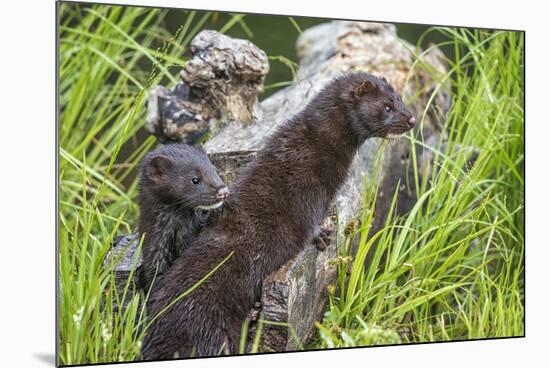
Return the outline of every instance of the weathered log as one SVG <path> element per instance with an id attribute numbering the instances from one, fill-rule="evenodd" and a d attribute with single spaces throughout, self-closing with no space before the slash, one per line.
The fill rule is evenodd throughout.
<path id="1" fill-rule="evenodd" d="M 258 96 L 263 90 L 263 82 L 269 70 L 268 58 L 263 51 L 247 40 L 234 39 L 214 31 L 204 30 L 193 39 L 190 46 L 192 57 L 186 64 L 180 75 L 183 81 L 178 83 L 172 91 L 162 86 L 156 86 L 149 92 L 146 128 L 150 133 L 156 135 L 161 143 L 175 141 L 187 143 L 195 143 L 207 133 L 215 133 L 225 122 L 237 120 L 243 123 L 251 123 L 259 118 Z"/>
<path id="2" fill-rule="evenodd" d="M 213 110 L 217 112 L 216 118 L 222 121 L 238 120 L 242 123 L 249 123 L 259 119 L 259 112 L 257 106 L 258 101 L 257 97 L 263 90 L 263 83 L 269 68 L 267 54 L 247 40 L 234 39 L 214 31 L 205 30 L 198 34 L 191 43 L 191 51 L 195 57 L 186 64 L 180 75 L 185 82 L 204 99 L 207 104 L 211 105 Z"/>
<path id="3" fill-rule="evenodd" d="M 421 51 L 398 37 L 394 25 L 372 23 L 335 21 L 317 26 L 305 31 L 297 41 L 298 66 L 297 79 L 292 85 L 279 91 L 259 104 L 250 107 L 250 101 L 257 101 L 253 94 L 262 90 L 254 82 L 244 98 L 245 113 L 240 114 L 226 103 L 213 102 L 204 98 L 200 105 L 210 110 L 208 122 L 210 129 L 221 121 L 225 123 L 205 145 L 213 162 L 217 166 L 226 182 L 232 182 L 239 168 L 254 156 L 254 152 L 263 147 L 263 142 L 279 125 L 302 109 L 320 90 L 330 80 L 344 72 L 364 71 L 385 77 L 404 98 L 422 124 L 419 134 L 433 142 L 439 142 L 439 124 L 449 106 L 448 94 L 437 77 L 447 72 L 439 51 L 435 48 L 421 56 Z M 330 261 L 338 255 L 334 238 L 325 252 L 319 252 L 310 244 L 295 258 L 263 281 L 261 305 L 264 320 L 289 324 L 299 341 L 292 339 L 287 327 L 264 324 L 261 349 L 265 351 L 295 350 L 315 332 L 314 322 L 322 319 L 325 305 L 327 287 L 335 281 L 335 268 Z M 415 201 L 415 190 L 404 185 L 410 172 L 410 144 L 407 138 L 389 141 L 383 153 L 379 170 L 380 191 L 374 216 L 374 228 L 379 228 L 386 216 L 393 193 L 399 184 L 398 213 L 405 213 Z M 335 202 L 340 224 L 344 224 L 360 215 L 364 178 L 369 185 L 374 179 L 376 160 L 384 141 L 380 139 L 370 139 L 362 147 L 355 158 L 347 181 L 338 194 Z M 231 53 L 242 54 L 241 49 L 231 46 L 218 58 L 208 58 L 209 62 L 193 64 L 182 74 L 189 83 L 191 96 L 217 96 L 215 91 L 231 81 L 230 91 L 239 91 L 238 83 L 249 83 L 236 70 L 225 67 L 227 60 L 235 60 Z M 148 115 L 157 117 L 156 124 L 165 127 L 152 129 L 161 141 L 187 140 L 170 132 L 177 131 L 177 123 L 159 120 L 167 110 L 162 103 L 150 103 Z M 221 44 L 228 42 L 227 37 L 213 32 L 207 32 L 211 41 L 219 39 Z M 202 41 L 196 43 L 201 52 L 209 52 Z M 257 80 L 264 79 L 258 76 L 268 69 L 258 67 Z M 189 72 L 200 76 L 199 83 L 189 76 Z M 211 72 L 224 69 L 228 74 Z M 419 151 L 419 157 L 431 157 Z"/>

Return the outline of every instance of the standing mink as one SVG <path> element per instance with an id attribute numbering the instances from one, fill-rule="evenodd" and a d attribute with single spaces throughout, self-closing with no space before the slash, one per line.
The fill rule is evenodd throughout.
<path id="1" fill-rule="evenodd" d="M 139 231 L 144 234 L 142 274 L 147 289 L 156 275 L 156 280 L 173 262 L 192 241 L 196 237 L 208 218 L 208 211 L 221 206 L 229 193 L 227 187 L 217 173 L 215 168 L 202 148 L 195 148 L 182 144 L 169 144 L 146 155 L 142 162 L 140 173 L 140 183 L 139 204 L 140 208 Z"/>
<path id="2" fill-rule="evenodd" d="M 280 126 L 268 140 L 253 162 L 241 173 L 231 188 L 231 195 L 220 217 L 202 233 L 155 285 L 148 301 L 148 315 L 153 318 L 180 295 L 194 285 L 233 252 L 223 265 L 189 294 L 180 299 L 153 321 L 146 334 L 142 351 L 144 359 L 166 359 L 191 355 L 202 356 L 216 355 L 222 350 L 231 354 L 238 352 L 241 327 L 250 309 L 259 298 L 263 279 L 294 256 L 318 235 L 319 226 L 346 177 L 354 156 L 363 142 L 372 137 L 386 137 L 403 134 L 415 125 L 415 119 L 405 107 L 399 96 L 386 80 L 364 73 L 353 73 L 337 78 L 328 84 L 302 111 Z"/>

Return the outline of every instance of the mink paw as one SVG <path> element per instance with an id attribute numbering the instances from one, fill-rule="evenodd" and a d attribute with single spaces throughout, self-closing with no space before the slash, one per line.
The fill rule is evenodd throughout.
<path id="1" fill-rule="evenodd" d="M 326 227 L 320 226 L 318 226 L 314 234 L 313 241 L 314 244 L 319 251 L 325 251 L 330 243 L 332 232 L 333 234 L 333 229 L 330 229 Z"/>

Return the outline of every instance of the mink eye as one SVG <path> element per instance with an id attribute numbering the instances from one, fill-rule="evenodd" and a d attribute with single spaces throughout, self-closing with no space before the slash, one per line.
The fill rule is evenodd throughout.
<path id="1" fill-rule="evenodd" d="M 200 183 L 201 182 L 200 178 L 196 177 L 193 177 L 192 179 L 192 183 L 196 185 Z"/>
<path id="2" fill-rule="evenodd" d="M 393 109 L 388 105 L 386 105 L 385 108 L 385 112 L 389 113 L 393 111 Z"/>

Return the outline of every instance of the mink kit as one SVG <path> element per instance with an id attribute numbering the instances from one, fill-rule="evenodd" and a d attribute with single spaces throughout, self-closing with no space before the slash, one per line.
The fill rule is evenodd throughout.
<path id="1" fill-rule="evenodd" d="M 155 277 L 166 271 L 176 258 L 180 256 L 185 248 L 189 246 L 210 218 L 210 212 L 222 206 L 229 193 L 228 188 L 219 176 L 202 147 L 196 148 L 182 144 L 169 144 L 146 155 L 141 165 L 139 198 L 140 214 L 138 230 L 144 236 L 143 247 L 143 262 L 142 267 L 146 285 L 149 286 Z"/>

